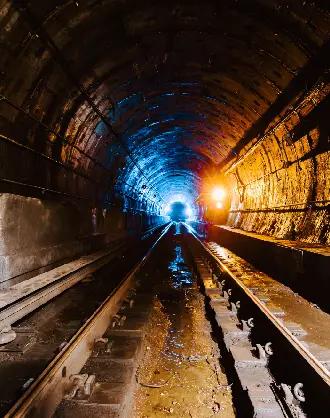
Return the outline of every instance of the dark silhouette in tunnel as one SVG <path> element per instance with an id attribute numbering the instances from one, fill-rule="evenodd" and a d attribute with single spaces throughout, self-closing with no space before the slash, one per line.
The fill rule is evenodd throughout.
<path id="1" fill-rule="evenodd" d="M 171 220 L 178 222 L 183 221 L 184 221 L 188 218 L 187 211 L 187 205 L 181 202 L 173 202 L 170 206 L 169 217 L 170 215 Z"/>

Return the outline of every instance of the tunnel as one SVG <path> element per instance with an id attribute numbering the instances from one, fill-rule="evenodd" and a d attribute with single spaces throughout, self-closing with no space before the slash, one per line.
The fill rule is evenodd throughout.
<path id="1" fill-rule="evenodd" d="M 0 384 L 0 416 L 81 417 L 86 416 L 159 417 L 168 415 L 201 418 L 216 415 L 227 417 L 325 417 L 329 406 L 330 366 L 329 306 L 330 278 L 330 135 L 330 3 L 325 0 L 166 0 L 0 0 L 0 381 L 14 382 L 11 390 Z M 140 343 L 148 367 L 134 358 L 137 370 L 144 370 L 140 377 L 134 372 L 135 403 L 118 396 L 125 380 L 112 381 L 87 366 L 87 353 L 74 362 L 68 354 L 75 335 L 89 335 L 89 355 L 96 350 L 98 360 L 113 351 L 106 329 L 94 321 L 106 306 L 114 328 L 125 326 L 124 304 L 141 291 L 137 309 L 153 311 Z M 160 384 L 144 384 L 150 377 L 147 372 L 159 354 L 160 340 L 181 358 L 173 377 L 163 376 Z M 215 385 L 206 400 L 171 388 L 177 380 L 207 393 Z M 123 337 L 122 347 L 131 347 L 138 331 L 115 334 L 114 345 Z M 209 347 L 213 355 L 184 351 L 186 339 L 192 347 Z M 259 393 L 252 381 L 251 363 L 265 389 Z M 133 275 L 143 290 L 123 290 L 124 279 L 134 284 Z M 60 374 L 55 374 L 55 360 L 65 354 Z M 113 377 L 135 368 L 131 365 L 109 373 Z M 186 331 L 188 336 L 175 346 L 173 337 Z M 50 338 L 50 327 L 65 319 Z M 54 375 L 46 384 L 41 380 L 47 371 Z M 293 366 L 286 378 L 285 357 Z M 143 308 L 149 299 L 154 301 L 151 309 Z M 208 341 L 200 330 L 209 327 Z M 182 363 L 190 370 L 182 375 Z M 166 358 L 161 365 L 171 369 Z M 198 369 L 198 378 L 189 375 Z"/>

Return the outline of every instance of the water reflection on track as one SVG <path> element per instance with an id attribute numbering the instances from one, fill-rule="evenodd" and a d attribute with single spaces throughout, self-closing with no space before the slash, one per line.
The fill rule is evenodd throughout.
<path id="1" fill-rule="evenodd" d="M 168 268 L 169 270 L 173 288 L 178 288 L 186 286 L 191 286 L 193 283 L 192 274 L 185 261 L 183 257 L 183 251 L 182 246 L 178 238 L 177 243 L 174 249 L 175 258 L 171 262 L 170 260 Z"/>

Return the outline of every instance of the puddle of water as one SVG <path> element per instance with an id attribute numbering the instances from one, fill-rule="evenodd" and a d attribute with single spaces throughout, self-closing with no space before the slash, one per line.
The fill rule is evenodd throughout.
<path id="1" fill-rule="evenodd" d="M 174 235 L 180 235 L 181 233 L 181 223 L 175 222 L 175 230 Z"/>
<path id="2" fill-rule="evenodd" d="M 169 416 L 176 418 L 209 418 L 219 414 L 223 418 L 234 418 L 230 387 L 226 378 L 220 369 L 218 348 L 211 335 L 211 327 L 206 317 L 204 296 L 200 292 L 189 268 L 184 239 L 184 227 L 180 236 L 180 223 L 173 230 L 173 235 L 166 245 L 161 250 L 155 266 L 160 274 L 150 275 L 157 298 L 145 338 L 146 350 L 138 370 L 138 378 L 139 386 L 135 396 L 135 418 L 162 418 Z M 176 229 L 177 235 L 173 236 Z"/>
<path id="3" fill-rule="evenodd" d="M 140 384 L 135 395 L 135 418 L 162 418 L 169 416 L 176 418 L 209 418 L 219 414 L 223 418 L 234 418 L 230 387 L 225 375 L 220 370 L 218 348 L 211 335 L 211 327 L 207 319 L 204 304 L 204 298 L 193 279 L 189 266 L 184 258 L 186 254 L 182 235 L 177 234 L 171 241 L 170 245 L 161 252 L 161 259 L 156 263 L 161 273 L 155 277 L 155 289 L 157 296 L 157 302 L 151 317 L 150 330 L 146 334 L 146 351 L 138 372 L 138 380 Z"/>
<path id="4" fill-rule="evenodd" d="M 170 273 L 170 277 L 173 287 L 177 289 L 183 287 L 192 286 L 193 282 L 191 270 L 187 266 L 183 258 L 182 249 L 181 245 L 175 245 L 175 256 L 174 260 L 170 261 L 168 268 Z"/>

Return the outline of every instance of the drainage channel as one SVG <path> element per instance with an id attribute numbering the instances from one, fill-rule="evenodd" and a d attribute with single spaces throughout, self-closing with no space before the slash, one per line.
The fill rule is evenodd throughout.
<path id="1" fill-rule="evenodd" d="M 19 321 L 13 324 L 13 329 L 16 333 L 16 340 L 0 347 L 0 416 L 31 416 L 50 417 L 62 397 L 62 390 L 70 375 L 79 372 L 79 365 L 84 357 L 90 350 L 90 339 L 94 332 L 98 332 L 98 327 L 91 320 L 104 306 L 106 300 L 112 300 L 106 307 L 110 318 L 116 308 L 118 301 L 126 290 L 123 278 L 146 253 L 153 244 L 158 241 L 160 234 L 165 232 L 167 228 L 157 230 L 143 241 L 131 240 L 130 244 L 113 252 L 111 262 L 81 280 L 77 284 L 23 318 Z M 62 365 L 60 369 L 60 377 L 55 371 L 55 365 Z M 85 336 L 80 339 L 76 337 L 81 333 Z"/>
<path id="2" fill-rule="evenodd" d="M 146 272 L 149 278 L 148 287 L 154 295 L 154 302 L 151 320 L 145 336 L 145 349 L 136 375 L 137 389 L 135 396 L 135 408 L 133 416 L 137 418 L 171 416 L 175 417 L 208 418 L 214 416 L 230 418 L 235 416 L 232 403 L 231 385 L 221 367 L 219 348 L 205 310 L 205 299 L 192 272 L 192 266 L 189 249 L 186 245 L 186 228 L 181 224 L 175 224 L 175 228 L 168 235 L 159 249 L 160 255 L 152 260 L 151 272 Z"/>

